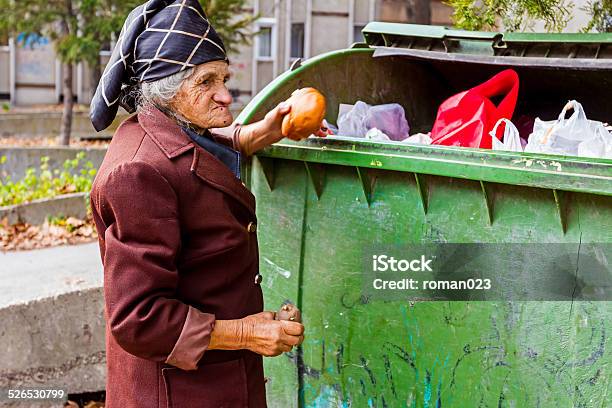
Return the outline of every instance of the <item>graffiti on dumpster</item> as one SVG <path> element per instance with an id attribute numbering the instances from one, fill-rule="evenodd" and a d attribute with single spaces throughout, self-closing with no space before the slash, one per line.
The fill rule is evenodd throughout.
<path id="1" fill-rule="evenodd" d="M 309 356 L 307 363 L 296 353 L 287 354 L 303 378 L 303 397 L 307 407 L 337 406 L 342 407 L 424 407 L 461 406 L 490 407 L 523 406 L 544 407 L 570 400 L 574 407 L 593 407 L 595 387 L 603 381 L 607 338 L 605 320 L 595 311 L 583 306 L 579 313 L 582 328 L 577 335 L 571 326 L 559 327 L 556 347 L 551 348 L 551 333 L 534 333 L 530 324 L 525 324 L 514 315 L 522 306 L 508 303 L 504 322 L 491 319 L 488 332 L 474 333 L 481 340 L 489 339 L 489 343 L 463 342 L 448 338 L 448 345 L 438 344 L 432 347 L 425 335 L 426 330 L 414 321 L 408 325 L 408 334 L 404 344 L 386 340 L 374 344 L 379 337 L 360 338 L 352 342 L 341 341 L 337 342 L 325 338 L 308 340 L 301 352 Z M 455 307 L 451 313 L 449 308 L 443 318 L 448 329 L 460 327 L 464 317 Z M 508 343 L 509 337 L 515 337 L 516 344 Z"/>

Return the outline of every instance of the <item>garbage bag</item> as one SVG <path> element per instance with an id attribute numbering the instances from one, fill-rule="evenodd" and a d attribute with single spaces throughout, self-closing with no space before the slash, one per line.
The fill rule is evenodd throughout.
<path id="1" fill-rule="evenodd" d="M 605 128 L 602 122 L 587 119 L 587 117 L 581 104 L 575 100 L 571 100 L 563 108 L 557 120 L 551 121 L 543 121 L 536 117 L 533 131 L 529 138 L 525 152 L 547 153 L 599 158 L 612 158 L 612 136 Z M 566 120 L 566 114 L 571 108 L 575 112 Z"/>
<path id="2" fill-rule="evenodd" d="M 406 120 L 404 108 L 400 105 L 395 103 L 370 106 L 368 110 L 365 123 L 368 130 L 374 128 L 378 129 L 388 136 L 390 140 L 397 141 L 403 140 L 409 136 L 409 125 L 407 120 Z"/>
<path id="3" fill-rule="evenodd" d="M 413 135 L 403 140 L 402 139 L 402 143 L 413 144 L 418 144 L 429 145 L 433 142 L 429 134 L 419 133 L 414 135 Z"/>
<path id="4" fill-rule="evenodd" d="M 370 105 L 362 101 L 357 101 L 355 105 L 340 104 L 338 123 L 338 130 L 337 134 L 342 136 L 364 138 L 369 130 L 376 128 L 388 136 L 390 140 L 400 141 L 408 137 L 409 133 L 409 126 L 405 116 L 405 112 L 402 106 L 396 103 L 377 105 Z"/>
<path id="5" fill-rule="evenodd" d="M 433 144 L 453 146 L 492 148 L 491 138 L 487 136 L 495 124 L 501 118 L 511 119 L 517 102 L 519 86 L 519 78 L 517 73 L 510 68 L 499 73 L 487 81 L 475 87 L 451 97 L 442 103 L 438 110 L 437 117 L 431 132 Z M 501 95 L 502 101 L 496 106 L 490 98 Z"/>
<path id="6" fill-rule="evenodd" d="M 523 150 L 520 137 L 519 132 L 515 125 L 509 120 L 501 117 L 495 125 L 493 129 L 489 134 L 491 137 L 493 150 L 498 150 L 522 152 Z M 496 137 L 498 128 L 501 124 L 505 124 L 503 136 L 501 141 Z"/>
<path id="7" fill-rule="evenodd" d="M 340 111 L 338 119 L 338 135 L 344 136 L 364 138 L 369 128 L 366 125 L 366 118 L 370 105 L 369 105 L 362 101 L 358 101 L 354 106 L 342 104 L 340 106 Z"/>
<path id="8" fill-rule="evenodd" d="M 365 136 L 366 139 L 378 141 L 390 141 L 391 139 L 385 133 L 380 130 L 376 128 L 369 129 Z"/>
<path id="9" fill-rule="evenodd" d="M 330 135 L 336 135 L 338 132 L 338 128 L 330 123 L 325 119 L 324 118 L 323 123 L 324 126 L 327 130 L 327 134 Z"/>

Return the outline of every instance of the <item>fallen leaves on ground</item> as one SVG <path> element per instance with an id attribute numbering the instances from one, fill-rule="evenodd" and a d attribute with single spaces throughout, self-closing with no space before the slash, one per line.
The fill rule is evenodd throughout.
<path id="1" fill-rule="evenodd" d="M 73 217 L 69 217 L 64 220 L 56 220 L 51 223 L 48 221 L 42 225 L 36 226 L 22 223 L 13 225 L 8 225 L 6 219 L 0 221 L 0 250 L 7 251 L 26 250 L 57 246 L 62 245 L 70 245 L 91 242 L 97 240 L 97 235 L 92 218 L 81 220 Z"/>
<path id="2" fill-rule="evenodd" d="M 83 407 L 85 408 L 104 408 L 105 404 L 101 402 L 96 402 L 92 401 L 90 402 Z"/>
<path id="3" fill-rule="evenodd" d="M 102 402 L 91 401 L 89 402 L 82 407 L 84 408 L 104 408 L 105 404 Z M 64 405 L 64 408 L 80 408 L 79 404 L 76 403 L 76 402 L 68 400 Z"/>

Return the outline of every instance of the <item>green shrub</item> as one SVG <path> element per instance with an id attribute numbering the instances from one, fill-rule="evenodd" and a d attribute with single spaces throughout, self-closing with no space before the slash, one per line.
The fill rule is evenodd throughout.
<path id="1" fill-rule="evenodd" d="M 14 181 L 7 177 L 0 181 L 0 206 L 14 205 L 32 201 L 37 199 L 50 198 L 64 194 L 82 192 L 89 192 L 96 174 L 96 170 L 90 161 L 85 161 L 85 152 L 79 152 L 74 159 L 66 160 L 63 164 L 63 170 L 57 169 L 50 171 L 49 166 L 49 157 L 42 157 L 39 169 L 28 168 L 23 179 Z M 0 165 L 6 161 L 6 156 L 0 159 Z"/>

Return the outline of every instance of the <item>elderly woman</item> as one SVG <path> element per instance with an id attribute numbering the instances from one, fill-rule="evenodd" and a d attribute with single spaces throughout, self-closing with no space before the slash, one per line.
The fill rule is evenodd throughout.
<path id="1" fill-rule="evenodd" d="M 304 327 L 298 322 L 274 320 L 274 312 L 264 312 L 260 281 L 254 197 L 240 181 L 240 158 L 281 139 L 281 121 L 292 107 L 279 105 L 261 121 L 250 125 L 233 124 L 229 108 L 232 98 L 225 85 L 230 76 L 224 46 L 196 0 L 152 0 L 131 12 L 92 102 L 91 117 L 97 131 L 108 127 L 115 117 L 119 105 L 138 113 L 124 122 L 116 132 L 93 185 L 91 202 L 104 270 L 107 367 L 107 408 L 199 407 L 266 407 L 262 356 L 276 356 L 302 343 Z"/>

